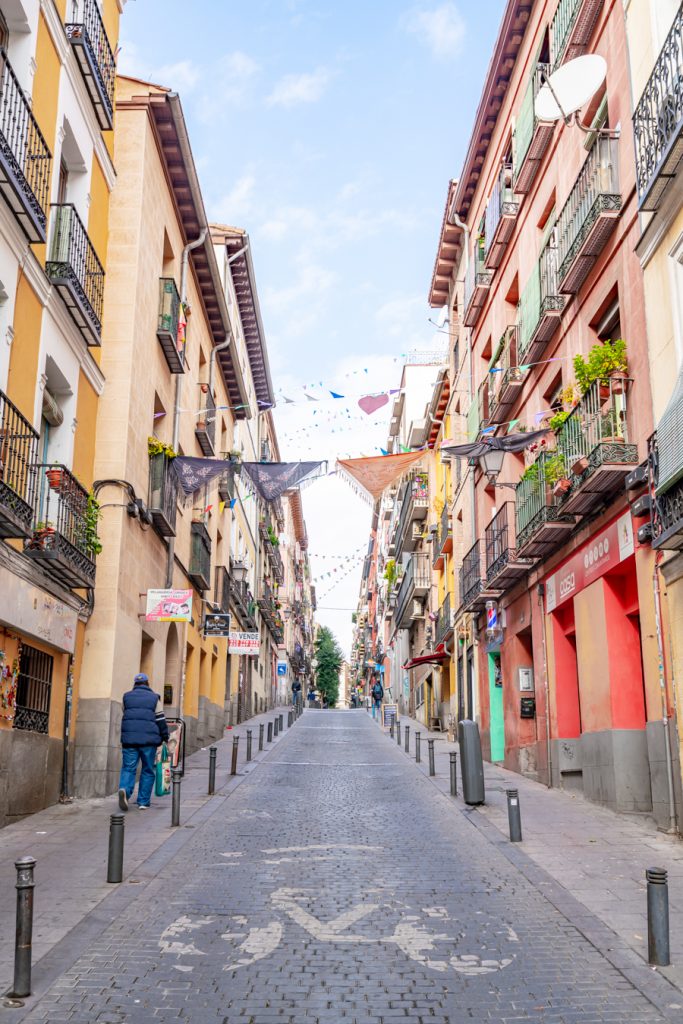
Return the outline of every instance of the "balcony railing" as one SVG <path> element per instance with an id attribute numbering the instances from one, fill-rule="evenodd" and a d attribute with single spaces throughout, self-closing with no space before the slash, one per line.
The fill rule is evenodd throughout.
<path id="1" fill-rule="evenodd" d="M 481 313 L 490 289 L 493 277 L 492 271 L 487 270 L 484 261 L 484 245 L 482 239 L 482 244 L 477 243 L 467 268 L 464 290 L 464 315 L 463 322 L 465 326 L 471 327 L 475 326 Z"/>
<path id="2" fill-rule="evenodd" d="M 231 572 L 229 580 L 230 595 L 240 625 L 243 630 L 255 630 L 256 626 L 255 617 L 256 604 L 246 581 L 236 581 Z M 231 569 L 233 564 L 231 558 Z"/>
<path id="3" fill-rule="evenodd" d="M 441 515 L 437 533 L 434 540 L 434 568 L 441 569 L 445 564 L 444 555 L 451 552 L 453 548 L 453 538 L 450 513 L 447 505 L 445 505 Z"/>
<path id="4" fill-rule="evenodd" d="M 544 249 L 522 293 L 519 307 L 518 362 L 535 363 L 541 357 L 547 343 L 551 340 L 559 326 L 566 299 L 560 295 L 557 274 L 558 259 L 556 246 L 551 241 Z"/>
<path id="5" fill-rule="evenodd" d="M 485 533 L 485 549 L 486 585 L 504 591 L 513 585 L 518 580 L 526 576 L 533 563 L 518 554 L 515 541 L 515 526 L 514 503 L 510 501 L 503 504 L 486 528 Z"/>
<path id="6" fill-rule="evenodd" d="M 524 379 L 524 372 L 517 362 L 519 329 L 516 325 L 507 328 L 499 344 L 499 354 L 494 365 L 490 367 L 488 378 L 488 423 L 499 424 L 504 422 L 520 393 Z"/>
<path id="7" fill-rule="evenodd" d="M 0 188 L 9 206 L 29 241 L 35 243 L 44 243 L 46 239 L 47 214 L 51 163 L 51 154 L 33 115 L 30 104 L 17 79 L 4 49 L 0 48 Z"/>
<path id="8" fill-rule="evenodd" d="M 465 610 L 471 610 L 477 607 L 483 607 L 485 598 L 483 598 L 485 577 L 484 554 L 482 541 L 478 539 L 465 555 L 459 571 L 459 582 L 460 606 Z"/>
<path id="9" fill-rule="evenodd" d="M 101 341 L 101 329 L 105 273 L 75 207 L 71 204 L 52 206 L 51 240 L 48 259 L 46 263 L 46 273 L 60 293 L 71 315 L 88 345 L 99 345 Z"/>
<path id="10" fill-rule="evenodd" d="M 71 20 L 65 24 L 66 35 L 71 43 L 97 116 L 100 129 L 107 130 L 113 128 L 113 112 L 116 69 L 115 59 L 96 0 L 73 0 Z"/>
<path id="11" fill-rule="evenodd" d="M 203 591 L 210 589 L 211 569 L 211 538 L 203 522 L 196 521 L 191 523 L 191 543 L 190 562 L 188 570 L 188 575 L 192 582 L 198 590 Z"/>
<path id="12" fill-rule="evenodd" d="M 553 66 L 555 69 L 561 64 L 585 53 L 588 48 L 604 0 L 560 0 L 550 27 L 550 43 Z"/>
<path id="13" fill-rule="evenodd" d="M 512 185 L 512 163 L 503 162 L 501 168 L 486 208 L 485 230 L 486 238 L 486 247 L 485 266 L 490 269 L 498 268 L 503 257 L 506 246 L 513 232 L 518 213 L 519 205 L 515 200 Z"/>
<path id="14" fill-rule="evenodd" d="M 403 487 L 401 495 L 401 510 L 396 531 L 396 550 L 399 554 L 402 550 L 413 550 L 416 545 L 416 540 L 411 533 L 410 526 L 413 522 L 424 520 L 429 509 L 428 481 L 427 474 L 423 472 L 417 472 L 410 475 Z"/>
<path id="15" fill-rule="evenodd" d="M 436 645 L 443 643 L 453 631 L 453 620 L 451 606 L 451 594 L 447 593 L 438 613 L 438 617 L 435 630 L 435 641 Z"/>
<path id="16" fill-rule="evenodd" d="M 225 566 L 217 566 L 215 573 L 215 581 L 214 602 L 222 613 L 230 613 L 230 576 L 228 570 Z"/>
<path id="17" fill-rule="evenodd" d="M 4 393 L 0 390 L 0 537 L 9 538 L 30 537 L 32 530 L 38 444 L 38 434 L 29 422 L 10 401 Z"/>
<path id="18" fill-rule="evenodd" d="M 633 119 L 636 154 L 636 174 L 640 209 L 650 211 L 658 208 L 668 190 L 674 187 L 679 164 L 683 155 L 683 9 L 679 7 L 672 26 L 635 110 Z"/>
<path id="19" fill-rule="evenodd" d="M 215 400 L 208 385 L 203 385 L 201 391 L 200 410 L 195 427 L 195 436 L 204 455 L 211 458 L 215 452 L 216 414 Z"/>
<path id="20" fill-rule="evenodd" d="M 679 397 L 673 410 L 668 406 L 657 431 L 648 441 L 650 470 L 654 493 L 651 515 L 653 549 L 680 550 L 683 546 L 683 457 L 681 451 L 681 432 L 676 421 L 681 418 L 681 401 Z"/>
<path id="21" fill-rule="evenodd" d="M 622 201 L 619 193 L 618 170 L 618 140 L 604 136 L 598 136 L 581 170 L 557 221 L 558 271 L 559 288 L 562 293 L 576 293 L 588 275 L 614 228 L 621 209 Z"/>
<path id="22" fill-rule="evenodd" d="M 172 466 L 172 461 L 164 453 L 150 456 L 149 465 L 150 470 L 149 483 L 148 509 L 152 517 L 154 527 L 162 537 L 175 537 L 175 530 L 179 484 L 178 477 Z"/>
<path id="23" fill-rule="evenodd" d="M 550 65 L 538 62 L 533 72 L 518 115 L 513 138 L 513 184 L 515 193 L 524 194 L 529 192 L 542 160 L 551 140 L 554 128 L 554 122 L 539 121 L 535 113 L 535 99 L 543 83 L 544 77 L 550 74 Z"/>
<path id="24" fill-rule="evenodd" d="M 404 573 L 398 593 L 396 611 L 394 618 L 394 625 L 395 629 L 402 628 L 411 621 L 411 608 L 410 603 L 415 596 L 423 596 L 428 592 L 431 586 L 431 569 L 427 555 L 420 553 L 411 557 Z"/>
<path id="25" fill-rule="evenodd" d="M 185 340 L 184 333 L 180 329 L 180 297 L 175 282 L 172 278 L 161 278 L 159 283 L 160 287 L 159 312 L 157 326 L 157 336 L 172 374 L 184 373 L 184 362 Z"/>
<path id="26" fill-rule="evenodd" d="M 604 502 L 616 491 L 623 487 L 624 479 L 632 467 L 638 464 L 637 445 L 628 442 L 627 393 L 632 383 L 629 379 L 610 379 L 596 381 L 568 417 L 556 435 L 558 453 L 562 455 L 571 487 L 562 501 L 562 509 L 564 513 L 585 515 Z"/>
<path id="27" fill-rule="evenodd" d="M 65 466 L 57 464 L 39 464 L 37 468 L 36 495 L 32 536 L 25 543 L 25 554 L 39 562 L 48 573 L 64 586 L 71 589 L 89 588 L 95 585 L 95 559 L 99 544 L 97 536 L 97 512 L 89 505 L 88 492 Z"/>
<path id="28" fill-rule="evenodd" d="M 544 451 L 527 470 L 527 476 L 520 481 L 515 491 L 516 544 L 518 553 L 529 558 L 544 558 L 561 545 L 571 531 L 575 523 L 575 517 L 562 512 L 560 499 L 554 495 L 547 477 L 548 462 L 556 457 L 557 453 Z"/>

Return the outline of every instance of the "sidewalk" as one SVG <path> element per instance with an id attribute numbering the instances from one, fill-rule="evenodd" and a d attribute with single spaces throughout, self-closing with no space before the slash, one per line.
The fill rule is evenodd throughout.
<path id="1" fill-rule="evenodd" d="M 11 988 L 14 955 L 16 858 L 31 855 L 37 860 L 33 941 L 33 967 L 117 887 L 106 884 L 109 820 L 110 813 L 120 813 L 115 795 L 53 806 L 0 830 L 0 889 L 4 894 L 0 909 L 0 994 Z M 149 881 L 149 864 L 144 875 L 141 871 L 149 857 L 167 843 L 172 853 L 190 835 L 184 830 L 194 828 L 211 813 L 211 802 L 228 795 L 280 739 L 283 733 L 268 746 L 267 723 L 282 714 L 285 735 L 289 706 L 285 706 L 257 716 L 225 732 L 225 738 L 217 742 L 216 794 L 207 796 L 209 752 L 206 746 L 186 759 L 186 768 L 181 788 L 181 828 L 170 828 L 171 797 L 153 797 L 149 812 L 141 812 L 133 805 L 125 818 L 124 886 Z M 230 776 L 233 739 L 239 735 L 238 772 L 234 778 Z M 246 731 L 252 730 L 252 762 L 246 764 Z M 263 755 L 258 750 L 260 723 L 265 725 Z"/>
<path id="2" fill-rule="evenodd" d="M 496 765 L 484 762 L 486 804 L 475 809 L 466 808 L 461 795 L 460 763 L 458 758 L 458 801 L 475 826 L 486 832 L 515 863 L 521 861 L 515 854 L 519 851 L 551 877 L 546 882 L 540 876 L 537 883 L 542 890 L 554 880 L 647 963 L 647 922 L 645 870 L 655 865 L 667 869 L 669 878 L 670 939 L 672 967 L 659 969 L 683 993 L 683 840 L 657 831 L 652 818 L 620 815 L 560 789 L 551 789 Z M 414 766 L 428 776 L 428 739 L 434 739 L 436 777 L 431 781 L 450 799 L 449 753 L 459 747 L 448 741 L 446 733 L 430 732 L 420 723 L 405 716 L 401 720 L 401 750 L 405 750 L 405 723 L 410 725 L 410 758 L 415 759 L 415 732 L 421 735 L 421 763 Z M 516 788 L 519 792 L 523 839 L 522 844 L 509 844 L 506 788 Z"/>

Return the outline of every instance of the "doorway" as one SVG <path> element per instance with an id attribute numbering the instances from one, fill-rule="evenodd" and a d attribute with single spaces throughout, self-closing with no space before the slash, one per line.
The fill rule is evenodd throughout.
<path id="1" fill-rule="evenodd" d="M 489 697 L 491 762 L 504 762 L 505 752 L 505 744 L 503 694 L 501 659 L 499 650 L 488 654 Z"/>

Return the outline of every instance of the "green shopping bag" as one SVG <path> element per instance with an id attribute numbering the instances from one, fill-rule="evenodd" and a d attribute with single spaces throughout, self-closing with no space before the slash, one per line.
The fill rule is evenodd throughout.
<path id="1" fill-rule="evenodd" d="M 156 764 L 155 791 L 156 796 L 168 795 L 171 790 L 171 760 L 166 743 L 162 743 L 161 752 L 158 760 Z"/>

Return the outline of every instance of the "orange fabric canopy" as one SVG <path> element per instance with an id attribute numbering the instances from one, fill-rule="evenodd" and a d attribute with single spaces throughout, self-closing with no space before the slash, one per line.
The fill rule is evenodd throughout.
<path id="1" fill-rule="evenodd" d="M 374 500 L 378 500 L 385 489 L 398 479 L 406 469 L 424 457 L 425 450 L 394 455 L 380 456 L 351 459 L 337 459 L 337 471 L 352 485 L 357 484 L 365 495 Z"/>

